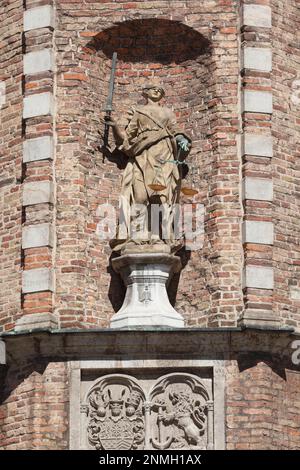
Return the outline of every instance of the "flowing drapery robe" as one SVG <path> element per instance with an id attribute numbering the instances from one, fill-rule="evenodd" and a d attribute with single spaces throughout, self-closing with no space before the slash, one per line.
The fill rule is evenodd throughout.
<path id="1" fill-rule="evenodd" d="M 175 116 L 171 110 L 165 107 L 140 106 L 132 110 L 128 125 L 125 130 L 125 138 L 119 149 L 129 157 L 123 176 L 121 194 L 121 216 L 117 239 L 112 245 L 113 249 L 118 250 L 122 249 L 121 241 L 130 240 L 129 226 L 131 221 L 129 215 L 129 208 L 136 204 L 142 204 L 146 207 L 153 202 L 153 197 L 159 198 L 160 203 L 170 208 L 168 216 L 171 222 L 172 207 L 179 201 L 181 179 L 179 167 L 174 163 L 178 156 L 176 135 L 183 135 L 190 140 L 177 125 Z M 148 186 L 153 183 L 165 186 L 165 189 L 156 193 Z"/>

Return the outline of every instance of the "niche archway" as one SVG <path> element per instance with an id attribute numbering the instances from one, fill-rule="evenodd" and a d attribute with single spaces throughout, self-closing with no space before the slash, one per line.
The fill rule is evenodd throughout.
<path id="1" fill-rule="evenodd" d="M 210 94 L 213 72 L 213 62 L 211 56 L 211 44 L 209 39 L 194 29 L 178 21 L 156 18 L 146 18 L 127 21 L 114 24 L 110 27 L 96 34 L 85 44 L 84 49 L 90 54 L 89 79 L 85 98 L 91 117 L 87 137 L 90 148 L 94 149 L 97 142 L 101 145 L 99 134 L 104 127 L 102 121 L 107 97 L 113 52 L 118 52 L 118 57 L 113 108 L 115 118 L 125 126 L 128 109 L 133 105 L 143 103 L 141 92 L 142 88 L 151 81 L 159 82 L 166 91 L 165 103 L 176 112 L 178 122 L 193 139 L 193 148 L 189 158 L 194 167 L 195 184 L 203 194 L 207 194 L 207 179 L 204 175 L 208 173 L 204 167 L 209 165 L 209 155 L 205 160 L 203 140 L 206 136 L 208 126 L 207 103 L 211 98 Z M 94 172 L 101 180 L 101 185 L 94 187 L 95 178 L 91 179 L 90 188 L 87 193 L 91 208 L 97 195 L 99 202 L 110 202 L 117 208 L 121 182 L 122 169 L 126 163 L 121 156 L 105 159 L 104 165 L 100 156 L 94 163 Z M 116 312 L 122 305 L 124 291 L 120 293 L 121 281 L 109 267 L 110 280 L 109 299 Z M 178 279 L 174 280 L 169 289 L 171 301 L 175 302 Z"/>
<path id="2" fill-rule="evenodd" d="M 173 106 L 179 121 L 196 137 L 198 124 L 195 114 L 203 104 L 203 84 L 209 71 L 208 63 L 210 54 L 210 41 L 194 29 L 178 21 L 154 18 L 134 20 L 118 23 L 94 36 L 87 46 L 93 50 L 99 56 L 99 77 L 104 87 L 98 87 L 98 94 L 102 102 L 101 109 L 105 106 L 105 101 L 109 79 L 111 63 L 113 52 L 118 52 L 114 106 L 119 116 L 125 114 L 129 106 L 141 101 L 140 92 L 144 85 L 154 80 L 159 81 L 166 90 L 166 100 L 169 106 Z"/>

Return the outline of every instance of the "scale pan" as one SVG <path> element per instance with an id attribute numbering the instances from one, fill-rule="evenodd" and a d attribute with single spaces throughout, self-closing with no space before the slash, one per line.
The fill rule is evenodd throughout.
<path id="1" fill-rule="evenodd" d="M 198 191 L 192 188 L 184 187 L 183 188 L 182 186 L 181 191 L 184 195 L 191 196 L 197 195 Z"/>
<path id="2" fill-rule="evenodd" d="M 166 189 L 166 186 L 158 184 L 149 184 L 148 186 L 151 190 L 156 191 L 162 191 Z"/>

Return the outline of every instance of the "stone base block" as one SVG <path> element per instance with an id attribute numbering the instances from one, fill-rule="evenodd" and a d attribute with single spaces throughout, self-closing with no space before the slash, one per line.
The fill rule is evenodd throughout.
<path id="1" fill-rule="evenodd" d="M 238 321 L 238 326 L 251 328 L 276 328 L 276 329 L 280 328 L 280 319 L 276 316 L 274 312 L 270 310 L 254 309 L 246 309 Z"/>
<path id="2" fill-rule="evenodd" d="M 5 344 L 0 338 L 0 365 L 5 365 L 6 363 L 6 349 Z"/>
<path id="3" fill-rule="evenodd" d="M 180 328 L 184 327 L 184 322 L 182 317 L 170 304 L 166 289 L 166 285 L 173 274 L 181 269 L 181 261 L 177 256 L 161 253 L 133 253 L 121 256 L 113 260 L 113 267 L 115 271 L 120 273 L 127 288 L 125 299 L 122 308 L 111 318 L 111 328 L 126 329 L 130 328 L 135 329 L 141 329 L 149 327 L 161 328 L 166 327 Z"/>
<path id="4" fill-rule="evenodd" d="M 54 329 L 58 327 L 58 323 L 56 318 L 54 315 L 47 313 L 40 313 L 38 314 L 34 314 L 26 315 L 19 319 L 16 324 L 15 329 L 16 332 L 29 331 L 39 329 Z"/>

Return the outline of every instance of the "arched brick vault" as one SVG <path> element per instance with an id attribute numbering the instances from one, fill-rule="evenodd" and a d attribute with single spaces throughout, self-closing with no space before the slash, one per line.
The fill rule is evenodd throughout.
<path id="1" fill-rule="evenodd" d="M 116 75 L 115 106 L 119 117 L 127 111 L 128 107 L 141 100 L 140 90 L 145 84 L 154 79 L 160 82 L 166 89 L 167 103 L 172 106 L 177 114 L 179 120 L 193 134 L 194 142 L 197 135 L 196 122 L 192 123 L 192 114 L 198 112 L 203 99 L 204 82 L 201 75 L 211 69 L 210 52 L 211 42 L 196 30 L 178 21 L 154 18 L 125 21 L 114 25 L 96 34 L 86 46 L 96 53 L 99 58 L 100 77 L 102 76 L 104 88 L 102 92 L 105 99 L 110 71 L 110 63 L 113 52 L 118 52 L 118 62 Z M 207 76 L 204 81 L 209 81 Z"/>
<path id="2" fill-rule="evenodd" d="M 203 170 L 204 143 L 210 126 L 208 122 L 209 118 L 206 112 L 210 97 L 208 90 L 212 75 L 211 41 L 196 30 L 178 21 L 155 18 L 146 18 L 119 22 L 89 38 L 80 48 L 85 59 L 89 54 L 88 72 L 90 80 L 82 85 L 86 90 L 84 100 L 89 103 L 87 112 L 90 116 L 87 122 L 87 144 L 99 159 L 98 152 L 101 145 L 101 131 L 103 127 L 98 118 L 103 115 L 107 95 L 113 51 L 118 53 L 114 101 L 115 117 L 125 124 L 127 112 L 132 105 L 142 102 L 141 89 L 153 79 L 163 85 L 166 91 L 165 103 L 174 109 L 180 124 L 193 138 L 193 148 L 190 159 L 194 167 L 193 171 L 195 182 L 201 193 L 201 201 L 205 203 L 203 199 L 207 194 L 208 170 L 200 175 L 199 169 L 201 164 Z M 120 185 L 120 179 L 126 160 L 119 153 L 105 154 L 105 160 L 99 171 L 109 177 L 104 186 L 100 185 L 96 188 L 102 202 L 112 202 L 117 208 Z M 109 289 L 109 298 L 115 312 L 120 308 L 124 294 L 121 278 L 108 265 L 108 270 L 111 277 Z M 175 277 L 171 285 L 169 291 L 172 302 L 175 303 L 179 278 Z M 91 181 L 90 188 L 87 192 L 87 198 L 93 207 L 96 195 L 94 184 Z M 190 253 L 182 252 L 183 266 L 190 257 Z"/>
<path id="3" fill-rule="evenodd" d="M 57 194 L 57 278 L 56 311 L 64 325 L 69 326 L 72 308 L 76 310 L 76 324 L 88 327 L 94 325 L 108 326 L 111 314 L 120 308 L 124 296 L 123 283 L 110 266 L 111 251 L 107 240 L 99 240 L 96 231 L 98 220 L 96 213 L 98 205 L 109 203 L 118 208 L 122 171 L 127 162 L 117 153 L 104 157 L 100 150 L 103 131 L 103 119 L 111 68 L 111 59 L 114 51 L 118 52 L 114 102 L 114 116 L 125 126 L 128 108 L 142 101 L 141 88 L 154 79 L 162 84 L 166 91 L 165 104 L 173 108 L 179 123 L 192 138 L 194 146 L 188 160 L 193 166 L 194 184 L 199 191 L 193 202 L 204 203 L 206 215 L 204 248 L 199 251 L 182 253 L 184 269 L 179 278 L 174 278 L 169 288 L 171 301 L 184 316 L 187 325 L 235 324 L 238 309 L 242 308 L 240 281 L 240 249 L 232 244 L 231 230 L 237 230 L 238 221 L 232 219 L 232 214 L 238 214 L 240 208 L 235 134 L 237 130 L 236 117 L 238 71 L 237 52 L 230 41 L 221 59 L 222 47 L 214 37 L 215 26 L 198 14 L 174 22 L 169 16 L 134 18 L 129 15 L 110 14 L 104 17 L 97 16 L 75 29 L 70 29 L 71 18 L 62 9 L 57 33 L 58 101 L 58 149 L 56 163 L 56 176 L 61 182 Z M 70 260 L 70 231 L 78 234 L 76 253 Z M 231 284 L 221 269 L 221 259 L 230 266 Z M 79 190 L 81 201 L 76 210 L 63 197 L 77 199 Z M 229 239 L 224 249 L 220 254 L 220 235 Z M 66 163 L 74 167 L 74 176 L 64 170 Z M 73 177 L 80 189 L 72 191 Z M 223 290 L 227 296 L 222 310 Z M 228 139 L 223 136 L 228 126 Z M 223 18 L 217 20 L 224 27 Z M 229 305 L 229 298 L 235 300 Z"/>
<path id="4" fill-rule="evenodd" d="M 157 18 L 144 18 L 120 22 L 96 34 L 89 44 L 97 49 L 101 49 L 109 59 L 113 52 L 117 52 L 119 59 L 125 62 L 142 62 L 146 64 L 156 62 L 166 65 L 171 64 L 180 64 L 185 63 L 189 60 L 194 60 L 208 51 L 211 44 L 209 40 L 196 30 L 181 22 Z"/>
<path id="5" fill-rule="evenodd" d="M 99 69 L 102 73 L 103 84 L 108 84 L 110 69 L 110 63 L 113 53 L 117 51 L 118 59 L 116 75 L 115 104 L 118 118 L 126 115 L 127 108 L 141 100 L 140 89 L 152 80 L 158 81 L 165 87 L 167 96 L 165 101 L 174 108 L 179 121 L 192 136 L 193 140 L 193 158 L 197 158 L 202 148 L 199 141 L 205 132 L 204 128 L 199 129 L 199 123 L 200 115 L 197 109 L 203 102 L 204 82 L 198 78 L 208 65 L 204 63 L 210 58 L 211 41 L 199 32 L 181 22 L 156 18 L 147 18 L 121 22 L 95 35 L 86 47 L 93 51 L 100 59 Z M 109 265 L 109 271 L 112 277 L 109 292 L 109 297 L 113 307 L 116 311 L 121 307 L 124 291 L 120 278 Z M 122 170 L 126 164 L 124 157 L 117 152 L 110 154 L 106 152 L 106 157 Z M 172 302 L 175 303 L 179 276 L 175 276 L 169 290 Z M 190 257 L 190 253 L 184 250 L 180 253 L 184 267 Z M 104 88 L 103 99 L 107 90 Z M 193 163 L 198 167 L 198 162 Z M 189 172 L 185 167 L 185 173 Z"/>

